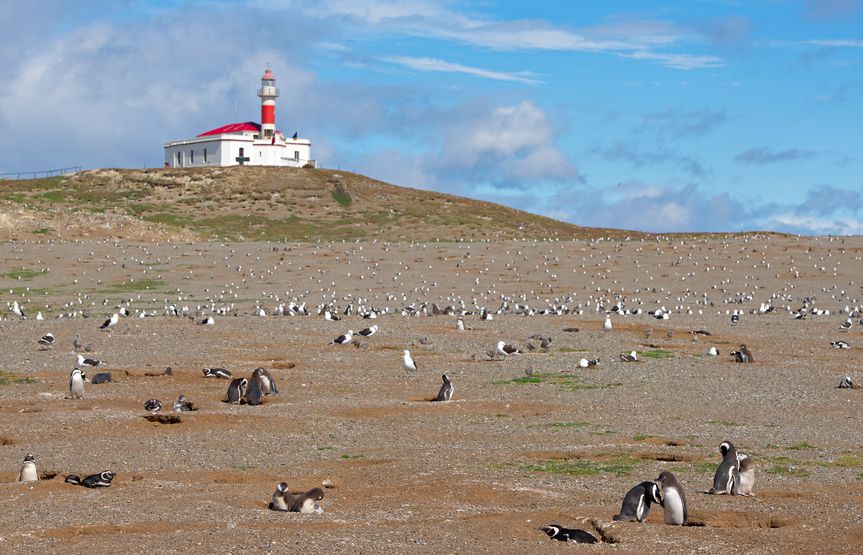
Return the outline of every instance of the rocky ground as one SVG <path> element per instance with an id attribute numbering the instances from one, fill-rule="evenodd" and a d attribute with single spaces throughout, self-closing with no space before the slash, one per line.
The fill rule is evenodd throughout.
<path id="1" fill-rule="evenodd" d="M 846 374 L 863 384 L 863 324 L 840 332 L 844 308 L 863 305 L 863 239 L 793 238 L 769 236 L 635 241 L 284 244 L 256 243 L 9 242 L 1 244 L 0 306 L 5 350 L 0 365 L 0 552 L 137 553 L 276 553 L 299 549 L 315 553 L 477 552 L 514 553 L 589 551 L 647 552 L 858 553 L 863 545 L 863 391 L 835 387 Z M 658 506 L 645 523 L 612 523 L 627 489 L 666 470 L 674 472 L 686 488 L 692 527 L 665 526 Z M 467 331 L 457 331 L 455 315 L 400 316 L 405 305 L 467 303 L 497 310 L 503 295 L 539 309 L 558 303 L 583 312 L 557 316 L 502 314 L 489 321 L 466 315 Z M 707 496 L 723 440 L 729 440 L 756 461 L 756 497 Z M 224 366 L 240 377 L 263 365 L 275 374 L 281 392 L 260 406 L 223 404 L 227 382 L 201 377 L 206 367 Z M 104 359 L 114 382 L 87 386 L 83 400 L 67 399 L 75 335 L 93 346 L 88 356 Z M 283 479 L 297 492 L 331 481 L 318 516 L 267 511 L 274 486 Z M 199 408 L 173 425 L 147 421 L 143 403 L 153 397 L 168 405 L 182 392 Z M 572 546 L 551 541 L 537 528 L 550 523 L 582 528 L 603 539 L 599 546 Z M 352 315 L 331 323 L 313 311 L 324 302 L 391 309 L 371 322 Z M 66 473 L 87 474 L 110 469 L 118 474 L 110 488 L 92 490 L 63 483 Z M 605 312 L 623 298 L 627 309 L 671 309 L 667 321 L 647 315 L 612 315 L 613 330 L 602 330 Z M 163 313 L 168 305 L 188 306 L 198 319 L 214 307 L 227 307 L 211 327 Z M 381 331 L 357 345 L 329 345 L 335 336 L 375 323 Z M 43 479 L 35 484 L 15 483 L 23 456 L 33 452 Z M 312 316 L 276 317 L 271 310 L 293 299 L 308 304 Z M 453 402 L 431 403 L 445 371 L 455 383 Z M 502 339 L 527 351 L 521 356 L 490 358 L 487 353 Z M 97 328 L 124 301 L 133 313 L 107 332 Z M 786 307 L 797 310 L 808 296 L 808 306 L 831 313 L 795 321 Z M 727 355 L 744 342 L 756 361 L 740 365 Z M 553 337 L 549 349 L 526 350 L 534 333 Z M 401 367 L 401 350 L 409 348 L 420 369 L 410 373 Z M 19 321 L 6 306 L 22 303 L 29 319 Z M 48 331 L 57 338 L 50 350 L 36 343 Z M 617 355 L 638 350 L 639 362 L 623 363 Z M 766 314 L 750 314 L 769 300 L 776 309 Z M 579 359 L 596 357 L 600 365 L 580 369 Z M 732 310 L 743 310 L 739 325 L 729 322 Z M 850 343 L 849 350 L 830 348 L 835 339 Z M 151 376 L 171 366 L 173 376 Z M 252 316 L 259 303 L 269 315 Z"/>

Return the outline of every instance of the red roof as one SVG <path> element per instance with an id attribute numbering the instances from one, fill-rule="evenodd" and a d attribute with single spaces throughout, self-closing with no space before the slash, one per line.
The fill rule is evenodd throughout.
<path id="1" fill-rule="evenodd" d="M 200 134 L 197 136 L 199 137 L 222 134 L 249 132 L 258 133 L 261 129 L 261 125 L 255 122 L 244 122 L 240 123 L 235 123 L 222 126 Z"/>

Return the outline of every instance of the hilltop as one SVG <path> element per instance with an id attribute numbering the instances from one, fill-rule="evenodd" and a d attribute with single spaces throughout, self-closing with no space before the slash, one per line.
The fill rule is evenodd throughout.
<path id="1" fill-rule="evenodd" d="M 87 170 L 73 175 L 30 180 L 0 181 L 0 239 L 49 238 L 69 239 L 110 237 L 135 240 L 328 240 L 381 239 L 397 241 L 416 240 L 587 238 L 605 236 L 642 236 L 638 232 L 581 227 L 496 204 L 440 193 L 397 186 L 345 171 L 246 166 L 225 168 L 120 170 L 116 169 Z"/>

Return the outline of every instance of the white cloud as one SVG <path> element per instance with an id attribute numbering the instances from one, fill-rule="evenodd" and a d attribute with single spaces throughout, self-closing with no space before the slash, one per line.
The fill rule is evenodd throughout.
<path id="1" fill-rule="evenodd" d="M 438 59 L 425 57 L 412 57 L 402 56 L 384 58 L 384 61 L 404 66 L 418 71 L 431 72 L 441 72 L 462 73 L 493 80 L 518 82 L 533 85 L 542 83 L 533 72 L 502 72 L 467 66 Z"/>
<path id="2" fill-rule="evenodd" d="M 806 41 L 805 43 L 819 46 L 834 47 L 840 47 L 863 48 L 863 40 L 853 39 L 814 39 Z"/>

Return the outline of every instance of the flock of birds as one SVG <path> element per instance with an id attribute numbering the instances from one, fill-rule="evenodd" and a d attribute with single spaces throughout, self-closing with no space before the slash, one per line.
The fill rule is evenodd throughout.
<path id="1" fill-rule="evenodd" d="M 627 292 L 598 287 L 579 302 L 574 294 L 554 294 L 557 277 L 548 267 L 557 267 L 561 261 L 551 248 L 545 259 L 545 279 L 533 283 L 534 290 L 518 295 L 498 294 L 494 283 L 484 291 L 471 288 L 471 299 L 449 294 L 435 301 L 409 300 L 408 295 L 428 295 L 436 284 L 425 282 L 399 294 L 386 293 L 383 305 L 353 294 L 336 298 L 335 281 L 327 288 L 320 270 L 321 302 L 311 310 L 304 297 L 311 295 L 311 289 L 287 299 L 270 292 L 256 304 L 250 315 L 261 317 L 299 317 L 318 314 L 328 321 L 340 321 L 339 313 L 372 320 L 385 316 L 456 315 L 456 330 L 466 331 L 465 318 L 473 315 L 486 322 L 503 315 L 524 317 L 595 314 L 604 314 L 603 330 L 613 330 L 612 317 L 646 317 L 666 321 L 676 314 L 700 314 L 719 303 L 731 306 L 753 301 L 759 293 L 756 287 L 748 291 L 729 291 L 725 278 L 712 287 L 723 295 L 720 301 L 688 289 L 675 298 L 662 287 L 643 286 Z M 621 508 L 613 520 L 644 522 L 653 504 L 663 507 L 665 524 L 684 525 L 690 523 L 685 488 L 673 473 L 666 471 L 653 480 L 642 481 L 625 493 Z M 216 318 L 240 313 L 229 298 L 238 296 L 236 284 L 230 284 L 217 295 L 210 295 L 208 303 L 190 307 L 182 294 L 164 303 L 160 311 L 151 307 L 138 309 L 134 299 L 125 300 L 98 328 L 106 331 L 118 325 L 123 317 L 186 317 L 201 325 L 216 326 Z M 260 405 L 266 396 L 279 394 L 275 377 L 265 368 L 256 368 L 249 377 L 235 377 L 226 368 L 203 368 L 203 377 L 228 380 L 224 401 L 231 404 Z M 737 450 L 729 440 L 719 445 L 722 458 L 716 472 L 710 494 L 754 495 L 754 461 Z M 756 316 L 783 310 L 795 320 L 831 315 L 830 310 L 819 307 L 814 297 L 795 298 L 791 282 L 748 313 Z M 291 493 L 286 482 L 278 483 L 268 507 L 274 511 L 320 513 L 324 490 L 317 488 L 301 493 Z M 110 373 L 101 373 L 88 380 L 84 369 L 102 366 L 105 361 L 75 353 L 76 363 L 69 377 L 69 397 L 83 399 L 85 382 L 104 383 L 111 380 Z M 821 291 L 847 303 L 840 311 L 844 318 L 837 330 L 847 333 L 856 323 L 863 324 L 863 306 L 839 287 Z M 553 539 L 586 543 L 601 541 L 586 531 L 553 524 L 541 529 Z M 110 486 L 116 474 L 108 469 L 81 479 L 76 474 L 67 475 L 66 482 L 90 488 Z M 355 332 L 351 329 L 332 340 L 329 344 L 362 346 L 361 341 L 380 331 L 378 323 Z M 362 255 L 362 245 L 355 245 L 342 255 L 366 264 L 363 274 L 377 279 L 379 266 Z M 77 300 L 67 303 L 57 317 L 89 317 L 89 309 L 79 308 L 90 297 L 79 292 Z M 242 283 L 275 272 L 286 261 L 283 255 L 277 266 L 264 272 L 226 263 L 242 275 Z M 522 349 L 501 339 L 489 355 L 507 358 L 523 354 Z M 25 482 L 38 480 L 33 454 L 26 454 L 18 479 Z M 443 374 L 441 388 L 433 400 L 442 403 L 453 399 L 454 385 L 448 374 Z M 536 334 L 528 339 L 526 350 L 549 349 L 553 338 Z M 744 344 L 728 354 L 739 363 L 755 363 L 753 353 Z M 197 409 L 182 393 L 171 405 L 172 412 L 185 412 Z M 528 260 L 518 249 L 511 250 L 505 268 L 517 274 L 518 260 Z M 407 348 L 402 353 L 402 369 L 413 373 L 420 369 Z M 723 311 L 733 326 L 739 325 L 746 312 L 736 308 Z M 144 410 L 151 415 L 162 411 L 162 401 L 151 398 L 144 403 Z M 27 319 L 24 307 L 15 300 L 8 309 L 15 318 Z M 37 339 L 40 345 L 49 349 L 57 341 L 51 332 Z M 600 364 L 600 358 L 581 359 L 577 366 L 585 368 Z M 469 249 L 454 265 L 458 271 L 472 258 Z M 623 362 L 638 362 L 637 351 L 618 355 Z M 848 375 L 838 384 L 840 388 L 859 388 Z M 834 349 L 851 349 L 849 342 L 837 340 L 830 343 Z M 473 285 L 489 275 L 487 268 L 479 271 Z M 400 269 L 391 276 L 395 284 L 402 284 Z M 770 268 L 765 258 L 752 267 Z M 611 256 L 596 256 L 595 267 Z M 76 336 L 73 346 L 78 352 L 83 346 Z M 710 332 L 696 330 L 694 336 L 710 336 Z M 716 347 L 710 347 L 707 355 L 720 355 Z M 705 271 L 716 270 L 721 266 L 705 264 Z M 608 279 L 598 269 L 594 279 Z M 672 265 L 682 263 L 685 257 L 679 256 Z M 586 268 L 587 257 L 582 258 L 581 270 Z M 645 303 L 657 305 L 652 309 L 643 309 Z M 668 309 L 663 300 L 677 303 Z M 402 303 L 396 309 L 391 304 L 401 299 Z M 399 267 L 407 271 L 407 263 L 399 262 Z M 265 308 L 268 302 L 275 303 L 272 309 Z M 35 319 L 45 320 L 40 311 Z M 791 270 L 799 278 L 799 270 Z"/>

